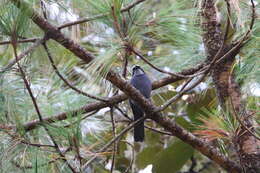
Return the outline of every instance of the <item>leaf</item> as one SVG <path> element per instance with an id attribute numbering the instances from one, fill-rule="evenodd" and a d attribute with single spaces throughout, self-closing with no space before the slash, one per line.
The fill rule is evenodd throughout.
<path id="1" fill-rule="evenodd" d="M 194 150 L 191 146 L 179 140 L 177 141 L 176 141 L 164 150 L 162 151 L 156 155 L 156 159 L 153 165 L 154 165 L 153 169 L 153 173 L 174 173 L 181 169 L 182 167 L 188 160 L 193 154 Z"/>

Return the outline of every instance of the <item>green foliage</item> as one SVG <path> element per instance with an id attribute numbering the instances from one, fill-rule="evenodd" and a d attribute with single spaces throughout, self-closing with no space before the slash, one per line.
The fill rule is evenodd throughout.
<path id="1" fill-rule="evenodd" d="M 142 150 L 138 155 L 136 159 L 136 163 L 138 167 L 139 168 L 141 169 L 146 167 L 147 165 L 152 164 L 157 157 L 158 152 L 162 150 L 163 149 L 159 146 L 150 146 L 152 147 L 148 147 Z"/>
<path id="2" fill-rule="evenodd" d="M 25 13 L 22 12 L 15 7 L 16 6 L 10 3 L 5 3 L 7 4 L 2 5 L 0 9 L 0 34 L 2 35 L 14 37 L 22 37 L 27 30 L 28 32 L 27 28 L 29 23 L 29 20 Z"/>
<path id="3" fill-rule="evenodd" d="M 204 115 L 205 115 L 204 110 L 210 110 L 215 109 L 217 104 L 216 104 L 217 99 L 215 94 L 215 90 L 213 88 L 211 89 L 207 89 L 205 93 L 204 91 L 204 94 L 200 94 L 193 97 L 196 98 L 190 103 L 187 105 L 187 109 L 186 110 L 189 117 L 193 122 L 198 122 L 197 119 L 199 116 Z"/>
<path id="4" fill-rule="evenodd" d="M 168 147 L 160 152 L 155 156 L 157 156 L 155 161 L 154 163 L 154 167 L 153 172 L 158 173 L 174 173 L 180 170 L 182 167 L 193 154 L 194 150 L 191 146 L 183 142 L 178 140 L 179 141 L 176 141 Z"/>

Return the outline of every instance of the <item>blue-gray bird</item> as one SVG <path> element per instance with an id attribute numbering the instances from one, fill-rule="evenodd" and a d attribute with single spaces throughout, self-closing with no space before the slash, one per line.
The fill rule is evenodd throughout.
<path id="1" fill-rule="evenodd" d="M 134 66 L 132 70 L 132 77 L 130 82 L 134 87 L 140 91 L 142 95 L 148 99 L 149 98 L 150 98 L 152 88 L 152 84 L 150 80 L 144 71 L 140 66 Z M 141 122 L 134 126 L 134 141 L 136 142 L 140 142 L 144 141 L 144 135 L 145 137 L 144 130 L 144 121 L 141 121 Z M 131 106 L 134 117 L 134 121 L 138 120 L 140 118 L 144 115 L 144 111 L 142 109 L 135 101 L 131 100 L 130 101 L 130 106 Z"/>

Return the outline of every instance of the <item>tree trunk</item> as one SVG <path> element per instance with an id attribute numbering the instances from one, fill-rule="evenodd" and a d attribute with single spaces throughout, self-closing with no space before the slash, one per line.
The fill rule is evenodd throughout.
<path id="1" fill-rule="evenodd" d="M 212 75 L 211 73 L 216 90 L 220 105 L 224 111 L 228 111 L 232 110 L 231 112 L 234 117 L 238 117 L 247 128 L 246 129 L 242 124 L 234 135 L 233 144 L 235 146 L 236 152 L 240 160 L 241 166 L 246 173 L 260 173 L 260 141 L 255 138 L 248 130 L 249 128 L 252 133 L 255 133 L 251 119 L 246 110 L 245 105 L 242 101 L 241 96 L 240 87 L 235 80 L 235 76 L 232 72 L 232 67 L 235 61 L 235 57 L 238 53 L 241 48 L 240 46 L 226 57 L 218 63 L 213 66 Z M 212 62 L 215 56 L 221 48 L 224 41 L 223 39 L 224 37 L 220 27 L 221 24 L 218 18 L 219 13 L 215 5 L 216 0 L 203 0 L 201 7 L 202 22 L 203 34 L 203 40 L 207 55 L 207 61 L 208 63 Z M 234 47 L 234 45 L 224 45 L 222 50 L 217 58 L 220 58 L 226 53 Z"/>

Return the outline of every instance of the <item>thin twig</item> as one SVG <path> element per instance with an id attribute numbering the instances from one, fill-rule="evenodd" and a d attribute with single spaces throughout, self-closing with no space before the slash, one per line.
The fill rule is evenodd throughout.
<path id="1" fill-rule="evenodd" d="M 120 108 L 116 105 L 114 107 L 127 119 L 131 121 L 133 121 L 133 119 L 129 117 L 127 113 L 126 113 Z"/>
<path id="2" fill-rule="evenodd" d="M 95 110 L 97 111 L 91 112 L 91 113 L 86 115 L 79 120 L 76 120 L 76 121 L 64 126 L 64 128 L 66 128 L 70 127 L 75 124 L 78 123 L 78 122 L 83 120 L 97 113 L 99 110 Z"/>
<path id="3" fill-rule="evenodd" d="M 150 127 L 146 125 L 144 127 L 154 132 L 159 133 L 165 135 L 173 136 L 171 133 L 164 131 L 159 130 L 155 128 Z"/>
<path id="4" fill-rule="evenodd" d="M 41 38 L 31 38 L 27 39 L 17 40 L 17 43 L 22 43 L 35 42 Z M 11 41 L 2 41 L 1 43 L 0 41 L 0 45 L 12 44 L 11 43 Z"/>
<path id="5" fill-rule="evenodd" d="M 110 107 L 110 114 L 111 118 L 112 130 L 113 138 L 115 138 L 116 134 L 115 124 L 114 119 L 113 107 Z M 113 151 L 112 160 L 110 172 L 113 173 L 115 163 L 115 159 L 117 144 L 117 143 L 116 141 L 113 145 Z"/>
<path id="6" fill-rule="evenodd" d="M 113 19 L 114 23 L 113 21 L 114 27 L 116 31 L 122 40 L 124 37 L 121 31 L 121 28 L 116 15 L 115 8 L 113 5 L 111 8 L 112 14 L 114 21 Z"/>
<path id="7" fill-rule="evenodd" d="M 30 169 L 35 168 L 33 166 L 29 165 L 24 165 L 22 166 L 18 164 L 18 163 L 13 160 L 10 162 L 15 165 L 17 168 L 24 169 Z M 45 163 L 38 165 L 37 166 L 37 167 L 41 167 L 49 165 L 55 162 L 61 158 L 56 157 L 58 158 L 55 158 L 51 160 L 46 163 Z"/>
<path id="8" fill-rule="evenodd" d="M 43 39 L 38 39 L 34 40 L 37 41 L 30 47 L 18 56 L 17 57 L 17 61 L 19 61 L 29 54 L 30 53 L 40 45 L 47 40 L 49 39 L 47 38 L 41 38 Z M 0 73 L 2 73 L 10 69 L 16 62 L 16 58 L 15 58 L 11 60 L 11 62 L 2 69 L 0 69 Z"/>
<path id="9" fill-rule="evenodd" d="M 17 46 L 15 39 L 16 41 L 15 37 L 13 38 L 12 39 L 12 43 L 15 56 L 16 60 L 16 62 L 20 71 L 21 75 L 27 90 L 30 96 L 33 103 L 35 109 L 37 113 L 38 117 L 44 128 L 50 137 L 54 145 L 56 150 L 60 155 L 63 161 L 66 163 L 73 173 L 75 173 L 77 172 L 70 164 L 65 157 L 65 156 L 61 151 L 53 136 L 50 134 L 49 130 L 45 125 L 37 103 L 35 98 L 33 94 L 29 84 L 26 78 L 26 76 L 19 62 L 19 60 L 17 55 L 17 51 L 16 44 Z"/>
<path id="10" fill-rule="evenodd" d="M 166 103 L 158 108 L 156 112 L 159 112 L 164 110 L 170 105 L 178 100 L 183 95 L 187 92 L 189 91 L 195 87 L 201 82 L 202 82 L 207 75 L 207 73 L 203 74 L 198 80 L 198 81 L 195 82 L 187 88 L 185 89 L 184 90 L 185 86 L 183 89 L 183 90 L 176 95 L 170 99 L 166 101 Z M 184 85 L 188 84 L 189 80 L 188 82 Z"/>
<path id="11" fill-rule="evenodd" d="M 194 172 L 193 168 L 194 169 L 197 165 L 197 162 L 195 158 L 194 159 L 194 155 L 192 155 L 191 158 L 190 158 L 192 163 L 191 164 L 190 169 L 189 167 L 189 172 Z"/>
<path id="12" fill-rule="evenodd" d="M 54 63 L 53 59 L 47 46 L 44 42 L 43 44 L 44 48 L 47 54 L 49 61 L 50 61 L 53 68 L 55 72 L 66 85 L 70 87 L 70 88 L 78 93 L 90 98 L 91 98 L 101 101 L 105 101 L 106 103 L 107 99 L 105 98 L 101 98 L 87 93 L 73 86 L 69 81 L 65 79 L 59 71 L 55 64 Z"/>
<path id="13" fill-rule="evenodd" d="M 164 70 L 157 67 L 151 63 L 140 53 L 135 49 L 133 47 L 129 46 L 130 47 L 129 49 L 135 54 L 140 57 L 143 61 L 156 70 L 162 73 L 163 73 L 174 76 L 185 78 L 187 78 L 187 76 L 179 74 L 180 73 L 175 73 L 167 71 Z"/>
<path id="14" fill-rule="evenodd" d="M 244 123 L 243 120 L 241 120 L 235 108 L 232 97 L 230 97 L 230 100 L 231 106 L 233 110 L 235 117 L 238 121 L 241 126 L 248 132 L 258 140 L 260 141 L 260 137 L 256 136 Z M 230 71 L 229 81 L 229 85 L 231 85 L 231 76 L 232 78 L 233 68 L 231 72 Z"/>
<path id="15" fill-rule="evenodd" d="M 13 139 L 15 140 L 19 140 L 20 142 L 20 143 L 31 146 L 37 147 L 41 148 L 39 147 L 54 147 L 56 146 L 44 144 L 32 143 L 28 141 L 27 141 L 24 139 L 23 139 L 16 135 L 11 133 L 7 130 L 3 130 L 3 132 L 4 132 L 8 135 Z"/>
<path id="16" fill-rule="evenodd" d="M 132 123 L 126 128 L 123 130 L 115 137 L 109 142 L 100 149 L 99 152 L 103 152 L 109 147 L 122 136 L 128 131 L 131 129 L 137 124 L 142 121 L 146 118 L 147 118 L 147 116 L 143 116 L 143 117 L 137 120 Z M 88 166 L 88 165 L 94 161 L 97 157 L 98 155 L 96 154 L 84 164 L 83 169 L 84 171 Z"/>
<path id="17" fill-rule="evenodd" d="M 134 155 L 135 151 L 134 153 L 134 148 L 133 144 L 132 144 L 127 141 L 123 140 L 120 142 L 124 142 L 130 146 L 132 150 L 132 155 L 130 163 L 128 167 L 124 172 L 124 173 L 128 173 L 132 167 L 132 166 L 134 162 Z"/>
<path id="18" fill-rule="evenodd" d="M 128 59 L 129 54 L 127 49 L 124 51 L 126 51 L 125 54 L 123 62 L 124 60 L 123 64 L 123 68 L 122 75 L 126 80 L 127 73 Z"/>

